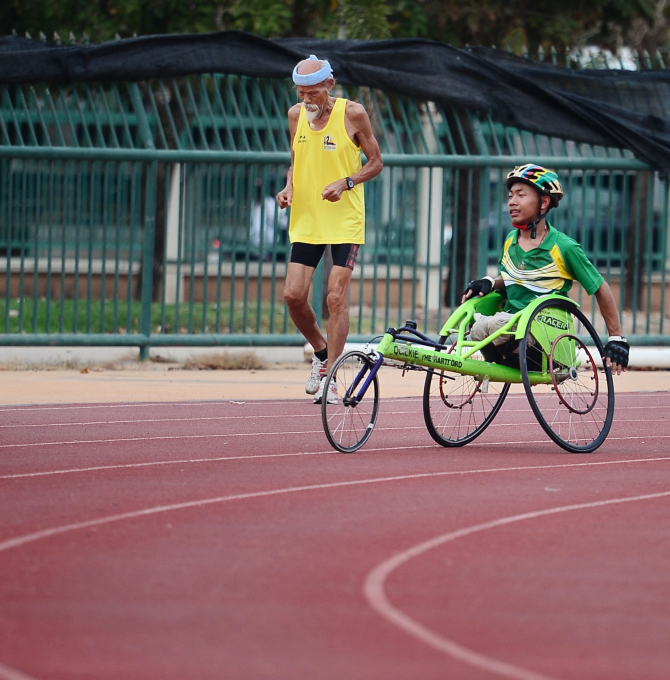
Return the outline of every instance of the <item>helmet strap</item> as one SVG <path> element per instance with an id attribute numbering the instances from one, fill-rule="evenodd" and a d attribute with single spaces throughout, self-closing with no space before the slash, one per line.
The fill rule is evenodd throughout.
<path id="1" fill-rule="evenodd" d="M 542 193 L 538 191 L 539 196 L 539 200 L 538 215 L 535 221 L 530 222 L 526 225 L 526 229 L 530 229 L 531 233 L 530 235 L 531 239 L 535 239 L 537 234 L 537 227 L 538 223 L 544 219 L 551 209 L 551 201 L 549 206 L 544 214 L 542 212 Z"/>
<path id="2" fill-rule="evenodd" d="M 520 230 L 524 230 L 525 231 L 530 230 L 530 238 L 535 240 L 537 233 L 537 226 L 547 215 L 552 208 L 551 202 L 545 213 L 542 213 L 542 194 L 538 190 L 539 197 L 540 199 L 537 218 L 533 221 L 531 221 L 524 225 L 517 225 L 513 224 L 514 227 Z"/>

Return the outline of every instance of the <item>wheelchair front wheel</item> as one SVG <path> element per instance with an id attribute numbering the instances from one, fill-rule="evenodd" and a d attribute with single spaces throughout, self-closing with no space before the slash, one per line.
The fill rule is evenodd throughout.
<path id="1" fill-rule="evenodd" d="M 374 374 L 365 394 L 361 395 L 360 391 L 374 366 L 374 361 L 362 351 L 351 351 L 341 356 L 331 368 L 326 378 L 322 403 L 322 422 L 327 439 L 336 450 L 343 453 L 352 453 L 361 448 L 371 435 L 378 415 L 379 399 L 378 375 Z"/>
<path id="2" fill-rule="evenodd" d="M 477 377 L 444 371 L 432 371 L 427 374 L 424 387 L 423 402 L 424 420 L 430 435 L 439 444 L 446 447 L 459 447 L 471 442 L 481 434 L 491 422 L 500 409 L 510 388 L 509 383 L 490 383 Z M 439 344 L 444 344 L 447 336 L 442 336 Z M 476 355 L 472 358 L 481 358 Z"/>
<path id="3" fill-rule="evenodd" d="M 537 307 L 532 314 L 519 348 L 521 374 L 526 394 L 537 420 L 551 439 L 565 450 L 575 453 L 588 453 L 597 449 L 605 440 L 610 430 L 614 412 L 614 391 L 611 370 L 604 365 L 600 372 L 595 361 L 602 356 L 603 345 L 593 326 L 577 306 L 567 298 L 563 300 L 548 300 Z M 551 383 L 533 385 L 532 373 L 548 373 Z"/>

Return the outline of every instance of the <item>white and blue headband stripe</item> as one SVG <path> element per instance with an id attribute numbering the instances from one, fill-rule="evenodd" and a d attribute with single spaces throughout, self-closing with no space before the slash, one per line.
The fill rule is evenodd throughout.
<path id="1" fill-rule="evenodd" d="M 328 61 L 323 61 L 323 66 L 319 71 L 304 75 L 298 74 L 297 70 L 298 65 L 294 68 L 292 77 L 295 84 L 301 86 L 311 86 L 322 82 L 332 76 L 333 71 Z M 315 55 L 310 55 L 309 60 L 318 60 Z"/>

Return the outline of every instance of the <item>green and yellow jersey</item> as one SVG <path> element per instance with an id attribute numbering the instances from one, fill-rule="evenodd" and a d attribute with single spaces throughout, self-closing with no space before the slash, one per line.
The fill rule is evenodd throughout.
<path id="1" fill-rule="evenodd" d="M 499 262 L 499 271 L 506 287 L 507 299 L 505 311 L 513 313 L 524 308 L 537 297 L 552 292 L 567 295 L 572 285 L 573 280 L 577 280 L 583 287 L 588 295 L 593 295 L 603 283 L 603 278 L 586 256 L 580 244 L 573 239 L 547 224 L 549 231 L 540 246 L 526 252 L 518 244 L 519 231 L 515 229 L 507 235 Z"/>

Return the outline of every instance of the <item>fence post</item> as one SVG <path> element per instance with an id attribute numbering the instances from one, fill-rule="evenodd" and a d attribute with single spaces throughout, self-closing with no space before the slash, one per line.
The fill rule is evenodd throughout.
<path id="1" fill-rule="evenodd" d="M 157 161 L 153 161 L 148 164 L 146 171 L 144 205 L 145 205 L 144 216 L 143 257 L 141 288 L 141 310 L 140 331 L 147 339 L 147 343 L 140 346 L 140 361 L 148 359 L 150 348 L 151 320 L 151 308 L 153 297 L 153 283 L 156 207 L 157 177 Z M 146 149 L 155 150 L 153 137 L 140 92 L 137 83 L 129 83 L 129 90 L 134 110 L 137 117 L 139 132 Z"/>
<path id="2" fill-rule="evenodd" d="M 147 338 L 147 344 L 140 346 L 140 360 L 143 361 L 149 358 L 151 328 L 151 317 L 153 294 L 153 275 L 155 228 L 156 200 L 157 168 L 157 161 L 152 161 L 147 167 L 145 185 L 145 203 L 142 270 L 141 291 L 141 310 L 140 333 Z"/>
<path id="3" fill-rule="evenodd" d="M 424 324 L 428 323 L 430 311 L 439 313 L 441 302 L 441 283 L 442 273 L 441 268 L 444 232 L 443 233 L 444 210 L 444 169 L 440 167 L 421 167 L 417 173 L 417 192 L 418 208 L 416 232 L 417 281 L 418 293 L 421 297 L 416 302 L 424 305 L 425 319 Z M 430 117 L 437 118 L 437 112 L 429 108 L 426 112 L 421 114 L 421 125 L 428 152 L 432 155 L 436 154 L 439 147 L 439 143 L 435 133 L 436 121 L 431 122 Z M 426 325 L 423 330 L 428 330 Z"/>
<path id="4" fill-rule="evenodd" d="M 168 207 L 165 244 L 166 248 L 164 282 L 164 302 L 172 305 L 178 301 L 183 303 L 183 288 L 179 264 L 180 242 L 182 238 L 183 216 L 181 172 L 182 163 L 175 163 L 170 165 L 170 179 L 168 199 Z"/>

